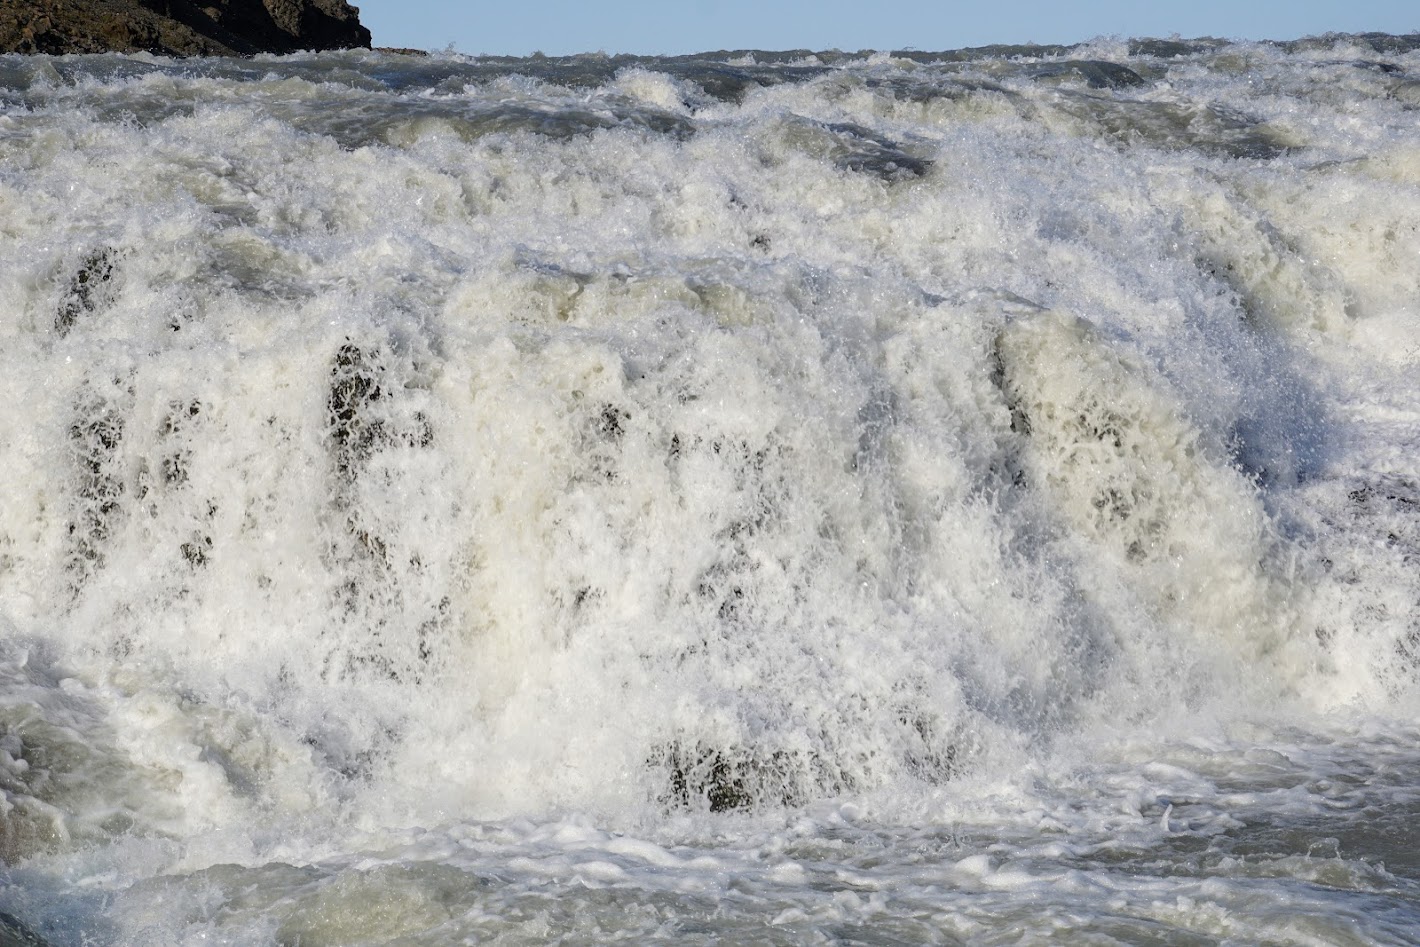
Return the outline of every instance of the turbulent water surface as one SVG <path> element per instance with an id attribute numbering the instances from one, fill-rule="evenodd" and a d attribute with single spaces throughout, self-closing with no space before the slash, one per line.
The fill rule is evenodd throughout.
<path id="1" fill-rule="evenodd" d="M 244 61 L 0 56 L 0 939 L 49 944 L 848 943 L 1406 944 L 1420 938 L 1420 37 L 1356 36 L 1277 44 L 1165 41 L 922 53 L 509 60 L 354 52 Z"/>

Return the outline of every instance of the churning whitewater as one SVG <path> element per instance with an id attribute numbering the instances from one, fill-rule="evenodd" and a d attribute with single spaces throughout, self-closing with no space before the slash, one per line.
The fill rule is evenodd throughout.
<path id="1" fill-rule="evenodd" d="M 1276 44 L 1158 41 L 925 53 L 499 59 L 350 52 L 249 60 L 15 56 L 0 59 L 0 937 L 29 944 L 871 943 L 1410 944 L 1420 933 L 1420 38 L 1371 35 Z"/>

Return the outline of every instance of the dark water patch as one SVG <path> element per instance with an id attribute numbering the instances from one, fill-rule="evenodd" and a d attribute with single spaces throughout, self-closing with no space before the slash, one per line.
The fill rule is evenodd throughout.
<path id="1" fill-rule="evenodd" d="M 673 64 L 665 71 L 674 76 L 695 83 L 706 95 L 718 101 L 740 103 L 750 91 L 773 86 L 796 80 L 803 81 L 827 70 L 813 70 L 807 75 L 783 74 L 780 70 L 766 67 L 751 68 L 702 63 Z"/>
<path id="2" fill-rule="evenodd" d="M 213 552 L 212 521 L 216 518 L 219 508 L 218 497 L 193 495 L 190 484 L 194 445 L 204 443 L 203 431 L 204 411 L 202 402 L 194 398 L 170 402 L 152 441 L 149 454 L 139 460 L 134 494 L 137 506 L 151 518 L 157 518 L 165 512 L 187 508 L 189 525 L 185 532 L 186 537 L 176 542 L 178 558 L 194 571 L 206 567 Z"/>
<path id="3" fill-rule="evenodd" d="M 802 49 L 782 50 L 737 49 L 733 50 L 718 50 L 663 58 L 668 61 L 679 62 L 715 61 L 730 63 L 744 63 L 759 66 L 786 66 L 807 70 L 809 74 L 818 74 L 828 66 L 836 66 L 859 61 L 872 54 L 868 51 L 816 50 Z M 659 61 L 662 57 L 647 57 Z"/>
<path id="4" fill-rule="evenodd" d="M 107 84 L 154 75 L 166 75 L 194 77 L 202 74 L 203 66 L 185 65 L 176 61 L 134 57 L 116 54 L 53 57 L 49 62 L 54 74 L 66 85 L 75 86 L 89 82 L 97 82 Z M 211 62 L 200 60 L 196 62 Z"/>
<path id="5" fill-rule="evenodd" d="M 56 332 L 62 337 L 66 335 L 82 320 L 111 305 L 114 293 L 111 284 L 116 273 L 117 251 L 111 247 L 101 247 L 85 255 L 70 278 L 56 313 L 54 324 Z"/>
<path id="6" fill-rule="evenodd" d="M 1045 58 L 1066 56 L 1079 47 L 1062 45 L 1013 44 L 997 44 L 978 47 L 970 47 L 956 50 L 924 51 L 909 49 L 893 50 L 890 55 L 894 58 L 926 64 L 974 62 L 988 60 L 1009 60 L 1029 58 Z"/>
<path id="7" fill-rule="evenodd" d="M 6 644 L 0 663 L 0 800 L 5 802 L 0 824 L 0 860 L 10 867 L 40 853 L 62 852 L 129 833 L 140 834 L 150 826 L 143 814 L 157 802 L 152 786 L 142 786 L 131 777 L 135 767 L 121 749 L 106 720 L 106 711 L 81 687 L 66 687 L 67 673 L 53 664 L 45 646 L 31 640 L 22 652 Z M 15 905 L 7 895 L 0 904 Z"/>
<path id="8" fill-rule="evenodd" d="M 194 399 L 187 402 L 172 402 L 169 406 L 169 411 L 162 421 L 158 434 L 161 442 L 178 438 L 202 412 L 202 403 Z M 184 447 L 179 446 L 162 458 L 159 469 L 163 484 L 170 486 L 179 486 L 187 482 L 190 459 L 190 451 Z"/>
<path id="9" fill-rule="evenodd" d="M 0 912 L 0 947 L 46 947 L 47 942 L 27 927 L 18 919 L 7 913 Z"/>
<path id="10" fill-rule="evenodd" d="M 888 181 L 921 176 L 930 170 L 932 162 L 909 155 L 901 145 L 862 126 L 852 123 L 833 123 L 824 126 L 847 146 L 845 152 L 834 159 L 836 167 L 859 173 L 871 174 Z"/>
<path id="11" fill-rule="evenodd" d="M 1290 144 L 1270 125 L 1235 109 L 1215 104 L 1156 102 L 1106 98 L 1078 93 L 1062 93 L 1055 106 L 1095 126 L 1099 133 L 1127 146 L 1146 145 L 1175 151 L 1194 150 L 1210 156 L 1256 160 L 1273 160 L 1292 150 Z"/>
<path id="12" fill-rule="evenodd" d="M 1145 38 L 1131 40 L 1128 47 L 1130 56 L 1143 56 L 1161 59 L 1173 59 L 1214 52 L 1229 45 L 1229 41 L 1208 37 L 1184 40 L 1168 40 Z"/>
<path id="13" fill-rule="evenodd" d="M 1412 574 L 1420 568 L 1420 481 L 1404 476 L 1389 476 L 1356 483 L 1348 494 L 1346 511 L 1350 521 L 1346 525 L 1351 534 L 1368 538 L 1374 546 L 1385 551 L 1393 569 L 1400 574 Z M 1420 670 L 1420 600 L 1407 603 L 1403 600 L 1378 600 L 1369 607 L 1374 617 L 1388 619 L 1401 627 L 1395 650 L 1409 674 Z M 1360 572 L 1355 562 L 1330 561 L 1335 576 L 1349 584 L 1358 584 L 1375 579 Z"/>
<path id="14" fill-rule="evenodd" d="M 1401 67 L 1390 62 L 1363 60 L 1353 60 L 1349 61 L 1340 61 L 1329 64 L 1354 68 L 1384 75 L 1403 75 L 1406 71 Z"/>
<path id="15" fill-rule="evenodd" d="M 535 55 L 527 58 L 492 56 L 460 61 L 454 66 L 425 63 L 418 67 L 421 75 L 445 81 L 457 78 L 469 83 L 484 83 L 511 76 L 523 76 L 553 85 L 582 90 L 600 87 L 611 81 L 619 70 L 636 65 L 638 57 L 624 56 L 582 56 L 548 57 Z"/>
<path id="16" fill-rule="evenodd" d="M 424 554 L 403 535 L 404 507 L 391 512 L 389 500 L 405 484 L 396 467 L 380 463 L 381 455 L 404 455 L 426 451 L 434 445 L 435 434 L 426 412 L 409 404 L 408 381 L 397 368 L 398 358 L 384 346 L 345 341 L 332 358 L 326 400 L 327 439 L 333 478 L 330 518 L 332 523 L 327 560 L 332 569 L 334 603 L 348 625 L 362 629 L 353 644 L 337 646 L 328 654 L 324 674 L 340 679 L 371 677 L 418 683 L 451 619 L 451 599 L 432 585 L 424 570 Z"/>
<path id="17" fill-rule="evenodd" d="M 66 563 L 78 586 L 107 564 L 107 548 L 125 512 L 126 474 L 120 448 L 124 440 L 131 392 L 125 392 L 121 383 L 115 383 L 115 392 L 108 394 L 88 388 L 76 399 L 69 431 L 70 447 L 73 454 L 76 478 L 69 521 L 67 525 Z"/>
<path id="18" fill-rule="evenodd" d="M 1012 96 L 1003 86 L 989 80 L 960 77 L 937 76 L 924 79 L 907 73 L 883 77 L 870 77 L 863 82 L 865 87 L 886 92 L 896 100 L 924 104 L 942 100 L 962 101 L 975 94 L 986 92 Z"/>
<path id="19" fill-rule="evenodd" d="M 1116 847 L 1112 851 L 1092 852 L 1079 866 L 1103 861 L 1133 873 L 1204 877 L 1232 876 L 1287 877 L 1306 869 L 1310 881 L 1337 888 L 1401 895 L 1408 900 L 1420 899 L 1420 834 L 1413 826 L 1420 801 L 1396 778 L 1400 773 L 1380 771 L 1364 775 L 1343 773 L 1330 780 L 1296 773 L 1294 782 L 1281 778 L 1275 792 L 1284 798 L 1313 794 L 1327 815 L 1303 815 L 1276 811 L 1264 801 L 1231 811 L 1232 821 L 1217 824 L 1215 803 L 1162 798 L 1142 813 L 1145 819 L 1168 819 L 1171 834 L 1149 848 Z M 1396 788 L 1413 798 L 1388 798 Z M 1221 828 L 1202 831 L 1195 826 L 1216 824 Z"/>
<path id="20" fill-rule="evenodd" d="M 502 106 L 467 119 L 467 127 L 474 137 L 499 133 L 529 132 L 552 139 L 565 140 L 597 131 L 621 128 L 640 130 L 682 139 L 689 138 L 696 131 L 696 125 L 688 119 L 651 109 L 635 108 L 537 110 L 518 106 Z"/>
<path id="21" fill-rule="evenodd" d="M 370 417 L 370 407 L 384 397 L 384 389 L 381 383 L 382 367 L 358 345 L 348 341 L 336 352 L 331 369 L 331 382 L 327 399 L 327 415 L 332 447 L 332 454 L 338 479 L 352 480 L 376 447 L 386 437 L 381 419 Z"/>
<path id="22" fill-rule="evenodd" d="M 712 813 L 766 806 L 796 807 L 806 801 L 804 783 L 814 765 L 804 754 L 781 750 L 766 750 L 749 747 L 717 747 L 702 743 L 690 744 L 675 741 L 654 748 L 647 763 L 665 774 L 665 785 L 659 796 L 660 803 L 667 808 L 697 809 L 708 808 Z"/>
<path id="23" fill-rule="evenodd" d="M 432 100 L 409 106 L 396 102 L 381 103 L 328 115 L 305 113 L 292 116 L 293 124 L 315 133 L 329 135 L 348 150 L 378 144 L 403 144 L 418 136 L 420 128 L 441 125 L 466 141 L 475 141 L 488 136 L 526 133 L 561 142 L 602 131 L 625 130 L 685 140 L 693 136 L 698 127 L 692 119 L 655 109 L 623 104 L 611 104 L 598 108 L 576 107 L 537 107 L 509 104 L 487 107 L 461 102 Z"/>
<path id="24" fill-rule="evenodd" d="M 1388 477 L 1361 484 L 1350 491 L 1348 498 L 1360 514 L 1366 517 L 1383 518 L 1387 527 L 1385 542 L 1389 545 L 1400 547 L 1420 563 L 1420 483 L 1404 477 Z"/>
<path id="25" fill-rule="evenodd" d="M 904 145 L 856 123 L 825 123 L 794 116 L 785 120 L 780 128 L 783 141 L 791 149 L 829 163 L 841 171 L 873 175 L 889 183 L 922 176 L 932 168 L 932 161 L 912 155 Z"/>
<path id="26" fill-rule="evenodd" d="M 1331 50 L 1340 45 L 1348 45 L 1365 47 L 1384 55 L 1404 55 L 1420 49 L 1420 32 L 1398 35 L 1375 32 L 1366 32 L 1354 34 L 1330 33 L 1288 41 L 1269 41 L 1267 45 L 1273 45 L 1290 54 Z"/>
<path id="27" fill-rule="evenodd" d="M 1145 80 L 1139 73 L 1128 67 L 1113 62 L 1090 60 L 1069 60 L 1022 66 L 1020 72 L 1034 81 L 1049 84 L 1083 82 L 1093 89 L 1125 89 L 1145 84 Z"/>
<path id="28" fill-rule="evenodd" d="M 635 65 L 652 71 L 661 72 L 696 85 L 707 96 L 721 102 L 739 103 L 753 90 L 787 84 L 803 83 L 832 72 L 830 65 L 804 62 L 808 55 L 794 52 L 783 54 L 755 54 L 713 53 L 702 56 L 655 58 L 638 58 Z"/>
<path id="29" fill-rule="evenodd" d="M 656 57 L 628 55 L 598 55 L 510 57 L 492 56 L 454 62 L 444 60 L 424 61 L 396 73 L 382 72 L 383 86 L 394 91 L 452 86 L 456 83 L 481 84 L 513 76 L 520 76 L 569 89 L 586 90 L 607 86 L 621 71 L 640 67 L 696 83 L 708 96 L 721 101 L 740 101 L 747 92 L 757 88 L 806 81 L 831 71 L 828 65 L 803 61 L 812 54 L 806 52 L 756 53 L 723 51 L 687 56 Z"/>
<path id="30" fill-rule="evenodd" d="M 904 767 L 911 776 L 929 785 L 941 785 L 958 776 L 966 767 L 968 758 L 980 749 L 970 734 L 947 726 L 935 713 L 909 704 L 899 709 L 897 719 L 900 729 L 897 735 Z M 919 695 L 914 695 L 916 705 L 924 705 L 928 702 Z"/>

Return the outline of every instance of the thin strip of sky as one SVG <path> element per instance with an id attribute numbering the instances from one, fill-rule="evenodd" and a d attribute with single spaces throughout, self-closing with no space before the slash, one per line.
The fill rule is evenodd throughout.
<path id="1" fill-rule="evenodd" d="M 1289 3 L 1260 0 L 1194 0 L 1190 2 L 1141 3 L 1136 0 L 1081 0 L 1075 3 L 1040 0 L 962 3 L 921 0 L 630 0 L 600 4 L 562 0 L 470 4 L 445 0 L 362 0 L 361 14 L 377 45 L 491 54 L 526 55 L 536 52 L 559 55 L 581 52 L 676 54 L 719 49 L 947 49 L 1001 43 L 1074 43 L 1101 36 L 1266 38 L 1283 39 L 1329 32 L 1412 32 L 1420 29 L 1420 7 L 1412 0 L 1358 0 L 1348 3 L 1299 0 Z"/>

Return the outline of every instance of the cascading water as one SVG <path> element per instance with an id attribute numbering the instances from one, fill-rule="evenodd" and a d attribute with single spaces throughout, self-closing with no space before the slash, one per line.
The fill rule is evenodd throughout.
<path id="1" fill-rule="evenodd" d="M 1420 43 L 1371 35 L 1286 44 L 1140 43 L 929 54 L 498 60 L 353 52 L 249 61 L 0 56 L 0 791 L 0 935 L 69 943 L 815 942 L 1409 943 L 1420 929 L 1416 705 L 1420 690 L 1420 132 Z"/>

